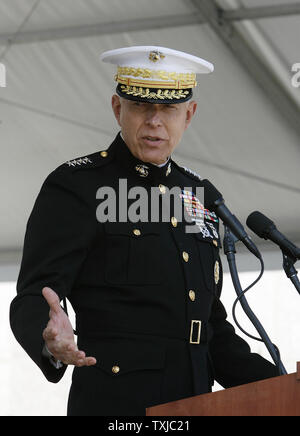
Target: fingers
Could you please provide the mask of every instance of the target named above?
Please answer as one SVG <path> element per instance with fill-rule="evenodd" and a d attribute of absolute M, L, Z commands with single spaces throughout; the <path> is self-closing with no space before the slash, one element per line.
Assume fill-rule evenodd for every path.
<path fill-rule="evenodd" d="M 92 366 L 96 364 L 97 362 L 97 360 L 93 357 L 87 357 L 85 360 L 85 366 Z"/>
<path fill-rule="evenodd" d="M 60 313 L 62 309 L 60 305 L 60 301 L 58 296 L 52 289 L 48 287 L 44 287 L 42 290 L 42 293 L 48 304 L 49 305 L 51 310 L 56 314 Z"/>
<path fill-rule="evenodd" d="M 52 327 L 47 327 L 43 332 L 43 337 L 46 342 L 48 342 L 55 341 L 58 335 L 58 330 Z"/>
<path fill-rule="evenodd" d="M 93 357 L 86 357 L 86 356 L 85 352 L 77 349 L 77 346 L 73 347 L 69 346 L 69 357 L 67 361 L 64 361 L 64 363 L 73 365 L 79 367 L 88 366 L 92 366 L 96 364 L 97 362 L 95 358 Z"/>
<path fill-rule="evenodd" d="M 84 351 L 78 350 L 76 344 L 69 344 L 67 348 L 69 355 L 69 359 L 67 363 L 67 364 L 71 364 L 78 367 L 95 365 L 97 361 L 94 357 L 86 357 L 86 355 Z"/>
<path fill-rule="evenodd" d="M 78 348 L 74 341 L 73 329 L 71 325 L 72 324 L 66 325 L 65 314 L 60 305 L 60 301 L 58 296 L 50 287 L 44 287 L 42 290 L 42 294 L 46 300 L 50 308 L 50 320 L 47 326 L 43 332 L 43 337 L 48 349 L 56 359 L 62 361 L 64 364 L 78 366 L 78 367 L 95 365 L 97 361 L 93 356 L 86 357 L 85 352 L 78 350 Z M 65 315 L 63 318 L 61 314 Z"/>
<path fill-rule="evenodd" d="M 91 366 L 96 364 L 96 359 L 93 357 L 87 357 L 84 351 L 79 350 L 75 342 L 65 341 L 59 339 L 58 332 L 54 329 L 56 328 L 48 327 L 43 331 L 43 337 L 45 341 L 47 348 L 56 359 L 61 361 L 67 365 L 72 365 L 80 367 L 85 366 Z"/>
<path fill-rule="evenodd" d="M 97 360 L 93 357 L 86 357 L 85 353 L 83 351 L 79 351 L 77 355 L 77 358 L 72 364 L 78 367 L 88 366 L 92 366 L 96 364 Z"/>

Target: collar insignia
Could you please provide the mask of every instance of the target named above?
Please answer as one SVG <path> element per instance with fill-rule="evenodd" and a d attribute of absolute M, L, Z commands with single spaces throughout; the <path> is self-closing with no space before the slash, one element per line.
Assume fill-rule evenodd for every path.
<path fill-rule="evenodd" d="M 139 164 L 141 165 L 136 165 L 135 169 L 139 174 L 142 177 L 147 177 L 149 173 L 149 167 L 145 165 Z"/>

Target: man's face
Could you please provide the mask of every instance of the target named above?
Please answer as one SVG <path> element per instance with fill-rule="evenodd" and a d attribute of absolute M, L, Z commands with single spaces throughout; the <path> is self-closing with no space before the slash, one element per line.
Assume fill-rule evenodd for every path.
<path fill-rule="evenodd" d="M 196 110 L 197 105 L 194 101 L 176 104 L 153 104 L 128 100 L 115 95 L 112 98 L 112 107 L 116 118 L 122 130 L 124 140 L 133 155 L 142 161 L 157 164 L 163 164 L 171 154 L 180 141 L 183 133 L 189 125 Z"/>

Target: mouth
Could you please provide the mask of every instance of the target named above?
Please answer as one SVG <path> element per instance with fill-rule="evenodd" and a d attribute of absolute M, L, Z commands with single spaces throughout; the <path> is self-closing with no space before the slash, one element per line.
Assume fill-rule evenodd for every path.
<path fill-rule="evenodd" d="M 162 138 L 157 136 L 145 136 L 141 138 L 143 139 L 143 141 L 147 143 L 149 145 L 159 145 L 163 143 L 166 140 Z"/>

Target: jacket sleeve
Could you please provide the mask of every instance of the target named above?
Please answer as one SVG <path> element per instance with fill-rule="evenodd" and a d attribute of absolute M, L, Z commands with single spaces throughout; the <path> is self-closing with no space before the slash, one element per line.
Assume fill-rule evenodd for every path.
<path fill-rule="evenodd" d="M 61 299 L 69 295 L 86 256 L 93 229 L 87 204 L 76 186 L 71 174 L 67 174 L 59 168 L 48 176 L 43 185 L 37 198 L 27 224 L 23 250 L 22 262 L 17 284 L 17 295 L 11 303 L 10 312 L 10 321 L 12 330 L 17 340 L 24 349 L 42 371 L 48 380 L 55 383 L 60 380 L 66 369 L 65 364 L 61 369 L 57 369 L 52 366 L 49 360 L 41 355 L 44 344 L 42 333 L 49 320 L 49 307 L 41 292 L 44 286 L 50 287 L 58 294 Z"/>
<path fill-rule="evenodd" d="M 237 335 L 233 326 L 226 320 L 227 314 L 225 309 L 219 298 L 221 293 L 222 281 L 221 279 L 217 295 L 214 302 L 210 322 L 213 332 L 213 336 L 210 345 L 210 352 L 216 381 L 225 388 L 232 387 L 261 380 L 279 375 L 276 366 L 256 353 L 252 353 L 247 342 Z"/>

